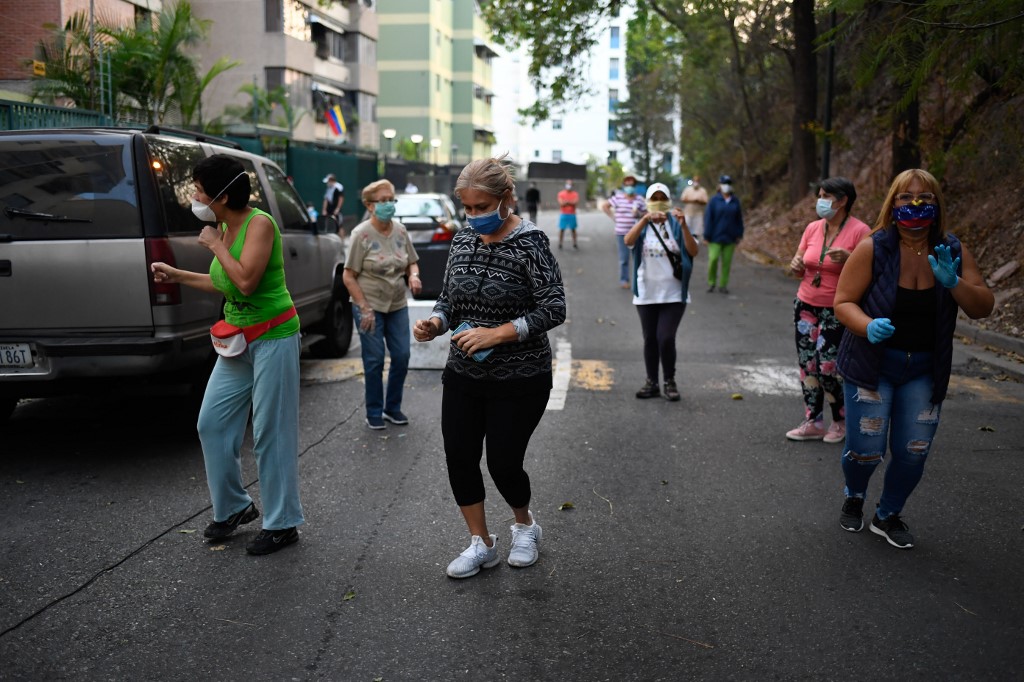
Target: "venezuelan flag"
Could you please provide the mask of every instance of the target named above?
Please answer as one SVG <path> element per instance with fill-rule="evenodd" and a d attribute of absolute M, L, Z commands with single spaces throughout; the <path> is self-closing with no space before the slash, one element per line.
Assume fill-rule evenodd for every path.
<path fill-rule="evenodd" d="M 340 114 L 340 109 L 336 104 L 334 107 L 326 110 L 325 115 L 325 119 L 332 131 L 336 135 L 342 135 L 343 118 Z"/>

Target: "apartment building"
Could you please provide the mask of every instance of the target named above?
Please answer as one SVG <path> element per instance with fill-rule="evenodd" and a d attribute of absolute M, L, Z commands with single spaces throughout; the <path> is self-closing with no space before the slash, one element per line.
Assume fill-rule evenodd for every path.
<path fill-rule="evenodd" d="M 592 158 L 600 165 L 615 159 L 631 172 L 632 162 L 629 149 L 617 139 L 614 118 L 617 104 L 629 98 L 626 74 L 626 27 L 634 11 L 624 4 L 616 16 L 602 20 L 595 28 L 598 38 L 588 58 L 587 93 L 575 101 L 564 103 L 552 113 L 551 118 L 534 126 L 519 117 L 518 110 L 531 106 L 539 97 L 528 76 L 530 56 L 523 48 L 502 53 L 495 63 L 495 81 L 509 85 L 498 92 L 494 105 L 494 117 L 496 133 L 495 154 L 509 153 L 523 173 L 530 162 L 586 164 Z"/>
<path fill-rule="evenodd" d="M 492 91 L 492 60 L 497 55 L 490 43 L 490 33 L 480 14 L 476 0 L 386 0 L 377 6 L 379 25 L 378 64 L 381 84 L 379 114 L 385 152 L 392 151 L 397 144 L 407 140 L 415 144 L 420 160 L 439 164 L 462 163 L 489 155 L 494 137 L 491 121 Z"/>
<path fill-rule="evenodd" d="M 11 0 L 0 0 L 0 98 L 28 99 L 32 91 L 33 66 L 26 62 L 39 56 L 37 50 L 38 44 L 52 36 L 52 26 L 64 26 L 75 13 L 82 12 L 88 17 L 91 7 L 94 17 L 108 18 L 114 21 L 126 23 L 146 18 L 162 9 L 162 0 L 91 0 Z M 89 103 L 76 103 L 81 107 L 87 107 Z"/>
<path fill-rule="evenodd" d="M 229 105 L 244 105 L 252 99 L 239 90 L 250 83 L 270 91 L 283 86 L 295 114 L 290 134 L 295 139 L 374 149 L 379 149 L 377 55 L 377 17 L 374 0 L 342 0 L 323 6 L 315 0 L 190 0 L 196 16 L 213 21 L 208 42 L 197 50 L 203 72 L 221 56 L 240 61 L 241 65 L 218 75 L 215 88 L 207 89 L 203 102 L 205 117 L 215 116 Z M 341 110 L 340 133 L 330 123 L 328 111 Z"/>

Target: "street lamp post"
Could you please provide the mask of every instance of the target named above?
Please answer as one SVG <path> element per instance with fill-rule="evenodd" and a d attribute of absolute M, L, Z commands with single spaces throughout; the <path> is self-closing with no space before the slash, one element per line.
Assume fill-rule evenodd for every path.
<path fill-rule="evenodd" d="M 424 139 L 423 135 L 419 134 L 410 134 L 410 140 L 415 146 L 415 155 L 417 163 L 420 160 L 419 153 L 420 144 L 422 143 Z"/>
<path fill-rule="evenodd" d="M 387 140 L 385 156 L 390 155 L 392 150 L 392 140 L 397 136 L 397 130 L 393 128 L 387 128 L 382 131 L 383 137 Z"/>
<path fill-rule="evenodd" d="M 430 145 L 432 148 L 432 162 L 435 167 L 437 164 L 437 160 L 438 150 L 442 143 L 442 140 L 438 138 L 432 138 L 430 141 Z"/>

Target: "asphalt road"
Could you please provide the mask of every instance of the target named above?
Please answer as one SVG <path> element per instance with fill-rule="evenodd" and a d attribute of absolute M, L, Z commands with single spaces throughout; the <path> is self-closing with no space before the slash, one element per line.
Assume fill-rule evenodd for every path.
<path fill-rule="evenodd" d="M 200 534 L 211 516 L 192 403 L 172 392 L 34 401 L 20 406 L 0 440 L 0 680 L 353 680 L 1020 679 L 1024 665 L 1024 516 L 1021 511 L 1024 384 L 1009 379 L 980 352 L 958 345 L 953 383 L 924 479 L 904 511 L 918 546 L 901 552 L 867 531 L 853 535 L 838 527 L 842 483 L 838 445 L 787 442 L 783 434 L 802 417 L 791 329 L 794 282 L 780 272 L 737 258 L 730 295 L 704 292 L 705 255 L 697 257 L 692 295 L 679 335 L 681 403 L 633 398 L 644 378 L 638 323 L 629 292 L 618 289 L 611 222 L 597 213 L 581 216 L 580 249 L 557 251 L 569 299 L 569 321 L 551 334 L 572 377 L 562 405 L 548 411 L 532 442 L 528 460 L 536 519 L 544 528 L 540 562 L 526 570 L 500 566 L 461 582 L 446 578 L 444 568 L 467 544 L 467 533 L 448 490 L 439 424 L 440 372 L 411 371 L 404 406 L 412 425 L 372 433 L 364 425 L 357 351 L 341 362 L 304 362 L 300 465 L 306 518 L 298 544 L 270 557 L 246 556 L 243 546 L 256 530 L 250 525 L 228 542 L 208 545 Z M 488 481 L 488 517 L 506 555 L 511 514 Z M 246 451 L 245 472 L 259 495 L 251 455 Z M 878 498 L 881 471 L 869 489 L 869 508 Z M 542 214 L 540 223 L 553 235 L 554 215 Z"/>

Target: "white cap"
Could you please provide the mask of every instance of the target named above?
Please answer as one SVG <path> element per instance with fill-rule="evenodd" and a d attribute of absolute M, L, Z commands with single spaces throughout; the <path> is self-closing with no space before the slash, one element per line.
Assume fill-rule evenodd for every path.
<path fill-rule="evenodd" d="M 323 179 L 323 183 L 327 183 L 335 179 L 335 178 L 334 174 L 327 174 Z"/>
<path fill-rule="evenodd" d="M 668 187 L 664 184 L 659 182 L 655 182 L 648 187 L 646 193 L 646 199 L 650 200 L 653 195 L 659 191 L 663 192 L 668 200 L 672 195 Z"/>

